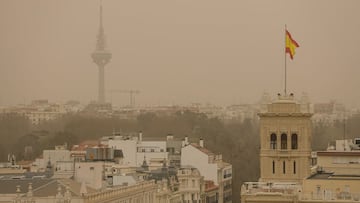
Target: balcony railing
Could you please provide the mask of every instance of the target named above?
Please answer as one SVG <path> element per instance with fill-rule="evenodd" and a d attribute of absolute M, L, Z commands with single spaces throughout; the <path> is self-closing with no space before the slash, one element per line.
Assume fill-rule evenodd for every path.
<path fill-rule="evenodd" d="M 299 195 L 299 199 L 304 200 L 314 200 L 337 201 L 341 200 L 354 201 L 359 201 L 360 203 L 360 192 L 353 192 L 355 193 L 340 191 L 342 192 L 323 191 L 319 192 L 305 193 L 300 193 Z"/>
<path fill-rule="evenodd" d="M 357 191 L 353 192 L 339 191 L 335 192 L 330 190 L 323 190 L 311 192 L 303 193 L 302 189 L 300 184 L 292 183 L 275 183 L 253 182 L 247 182 L 242 185 L 241 192 L 242 195 L 260 195 L 275 194 L 282 196 L 286 199 L 289 195 L 292 196 L 297 196 L 298 200 L 309 201 L 315 200 L 322 201 L 333 201 L 360 202 L 360 192 Z"/>

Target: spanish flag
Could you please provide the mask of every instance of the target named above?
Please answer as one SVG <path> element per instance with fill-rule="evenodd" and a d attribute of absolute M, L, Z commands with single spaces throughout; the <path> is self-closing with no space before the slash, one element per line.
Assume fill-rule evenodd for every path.
<path fill-rule="evenodd" d="M 285 53 L 289 53 L 291 59 L 293 59 L 293 57 L 295 54 L 295 50 L 298 46 L 299 47 L 298 43 L 293 39 L 290 33 L 286 30 L 285 43 Z"/>

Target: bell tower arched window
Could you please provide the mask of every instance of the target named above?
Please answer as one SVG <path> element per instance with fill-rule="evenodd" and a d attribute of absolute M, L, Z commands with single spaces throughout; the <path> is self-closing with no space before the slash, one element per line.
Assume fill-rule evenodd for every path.
<path fill-rule="evenodd" d="M 273 132 L 270 136 L 270 149 L 276 149 L 277 147 L 277 135 L 274 133 Z"/>
<path fill-rule="evenodd" d="M 291 135 L 291 149 L 298 149 L 298 135 L 294 133 L 294 134 Z"/>
<path fill-rule="evenodd" d="M 283 133 L 282 135 L 281 133 L 281 149 L 287 149 L 287 134 Z"/>

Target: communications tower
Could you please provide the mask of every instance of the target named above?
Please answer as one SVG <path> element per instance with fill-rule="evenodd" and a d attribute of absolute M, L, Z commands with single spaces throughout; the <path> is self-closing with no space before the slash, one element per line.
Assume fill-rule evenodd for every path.
<path fill-rule="evenodd" d="M 106 49 L 106 38 L 104 32 L 103 24 L 102 11 L 102 5 L 100 2 L 100 17 L 99 21 L 100 26 L 99 27 L 99 31 L 97 37 L 96 47 L 95 51 L 91 54 L 93 61 L 98 67 L 99 72 L 98 79 L 98 103 L 100 104 L 104 104 L 105 102 L 105 78 L 104 71 L 105 65 L 109 63 L 112 56 L 112 54 L 107 50 Z"/>

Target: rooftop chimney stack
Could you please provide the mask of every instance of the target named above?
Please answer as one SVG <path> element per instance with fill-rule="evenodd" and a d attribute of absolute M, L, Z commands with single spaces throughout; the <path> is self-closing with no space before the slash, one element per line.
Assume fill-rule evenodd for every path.
<path fill-rule="evenodd" d="M 139 131 L 139 142 L 142 142 L 142 135 L 143 135 L 142 131 Z"/>
<path fill-rule="evenodd" d="M 188 140 L 188 136 L 185 136 L 185 145 L 188 145 L 189 144 Z"/>
<path fill-rule="evenodd" d="M 200 146 L 203 147 L 204 147 L 204 142 L 203 138 L 200 138 L 199 143 Z"/>
<path fill-rule="evenodd" d="M 174 137 L 173 136 L 171 133 L 169 133 L 166 138 L 167 140 L 168 141 L 173 140 Z"/>

